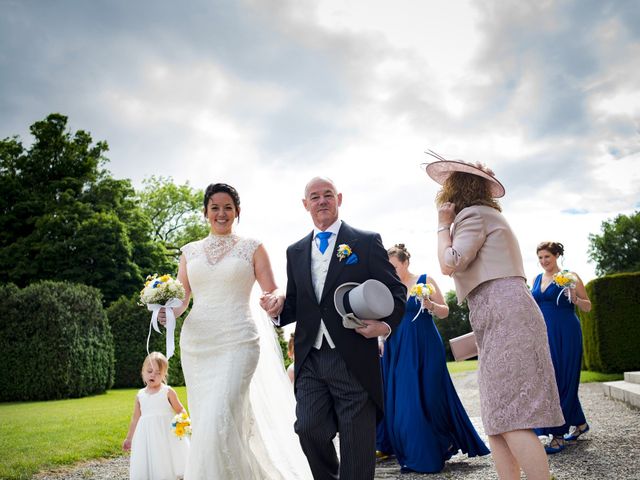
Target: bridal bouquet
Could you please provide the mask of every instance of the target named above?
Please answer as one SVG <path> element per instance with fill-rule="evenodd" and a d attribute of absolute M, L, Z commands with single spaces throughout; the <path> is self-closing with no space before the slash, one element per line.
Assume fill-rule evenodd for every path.
<path fill-rule="evenodd" d="M 174 416 L 171 425 L 173 433 L 181 440 L 187 435 L 191 435 L 192 432 L 191 421 L 187 413 L 184 411 Z"/>
<path fill-rule="evenodd" d="M 560 293 L 557 298 L 557 304 L 559 303 L 559 299 L 562 294 L 569 289 L 575 288 L 578 280 L 575 274 L 567 270 L 562 270 L 553 275 L 553 282 L 558 286 L 562 288 Z M 567 297 L 569 302 L 571 302 L 571 298 L 570 293 Z"/>
<path fill-rule="evenodd" d="M 416 315 L 412 320 L 413 321 L 424 311 L 424 307 L 423 303 L 425 299 L 429 298 L 435 292 L 435 288 L 432 284 L 428 283 L 417 283 L 411 288 L 410 292 L 410 296 L 414 298 L 416 302 L 419 302 L 421 306 L 420 309 Z"/>
<path fill-rule="evenodd" d="M 183 286 L 177 279 L 173 279 L 171 275 L 167 274 L 159 276 L 155 274 L 152 276 L 147 276 L 144 287 L 140 293 L 140 300 L 143 305 L 154 304 L 163 304 L 172 299 L 177 298 L 183 300 L 185 295 L 185 291 Z"/>
<path fill-rule="evenodd" d="M 185 297 L 185 291 L 181 282 L 167 274 L 160 276 L 156 274 L 152 276 L 147 276 L 144 287 L 140 293 L 140 301 L 142 305 L 146 305 L 152 314 L 147 341 L 147 353 L 149 350 L 149 343 L 152 327 L 156 332 L 160 333 L 157 320 L 158 314 L 161 308 L 166 307 L 166 324 L 165 326 L 167 331 L 166 342 L 167 359 L 171 358 L 174 352 L 175 347 L 174 342 L 175 318 L 173 308 L 181 305 Z"/>

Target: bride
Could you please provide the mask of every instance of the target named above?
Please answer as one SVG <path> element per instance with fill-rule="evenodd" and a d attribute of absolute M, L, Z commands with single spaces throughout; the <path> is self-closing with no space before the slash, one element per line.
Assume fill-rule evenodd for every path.
<path fill-rule="evenodd" d="M 233 224 L 240 214 L 240 197 L 231 185 L 218 183 L 207 186 L 204 197 L 204 214 L 211 226 L 209 237 L 183 246 L 177 277 L 185 287 L 186 297 L 181 306 L 174 309 L 176 316 L 183 314 L 193 293 L 193 306 L 182 327 L 180 344 L 182 364 L 187 388 L 188 402 L 193 428 L 190 451 L 185 473 L 185 480 L 215 479 L 254 480 L 277 480 L 310 479 L 311 473 L 293 429 L 295 405 L 292 389 L 284 369 L 280 347 L 275 339 L 275 332 L 265 314 L 252 315 L 250 304 L 251 291 L 256 279 L 262 291 L 272 293 L 277 289 L 266 250 L 259 241 L 233 234 Z M 159 318 L 164 323 L 163 311 Z"/>

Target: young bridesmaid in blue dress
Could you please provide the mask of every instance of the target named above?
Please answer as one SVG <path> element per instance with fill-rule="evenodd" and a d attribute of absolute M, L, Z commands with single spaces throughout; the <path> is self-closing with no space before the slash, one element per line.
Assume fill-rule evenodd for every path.
<path fill-rule="evenodd" d="M 385 344 L 382 359 L 384 389 L 385 415 L 378 427 L 377 451 L 394 454 L 403 471 L 434 473 L 442 470 L 445 462 L 460 450 L 471 457 L 489 454 L 489 451 L 475 430 L 457 394 L 447 369 L 444 345 L 433 321 L 431 312 L 441 318 L 448 317 L 449 309 L 434 279 L 426 274 L 415 275 L 409 271 L 409 253 L 403 244 L 398 244 L 388 250 L 389 259 L 409 292 L 417 283 L 432 284 L 436 291 L 422 302 L 414 296 L 408 299 L 404 317 L 399 327 Z"/>
<path fill-rule="evenodd" d="M 589 430 L 578 396 L 582 358 L 582 336 L 580 322 L 575 312 L 575 306 L 587 313 L 591 308 L 591 304 L 582 281 L 574 272 L 577 280 L 575 287 L 564 290 L 553 281 L 554 275 L 559 272 L 558 259 L 564 252 L 563 244 L 556 242 L 541 242 L 536 249 L 539 262 L 544 271 L 536 277 L 533 283 L 532 294 L 543 314 L 546 324 L 551 356 L 554 368 L 562 410 L 566 423 L 559 427 L 535 429 L 538 435 L 553 435 L 552 441 L 544 448 L 550 454 L 557 453 L 564 449 L 566 441 L 573 441 Z"/>

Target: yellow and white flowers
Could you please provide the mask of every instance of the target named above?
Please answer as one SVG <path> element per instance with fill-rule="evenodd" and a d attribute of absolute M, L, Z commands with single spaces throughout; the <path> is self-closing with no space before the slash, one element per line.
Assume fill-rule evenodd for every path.
<path fill-rule="evenodd" d="M 424 310 L 424 300 L 429 298 L 436 291 L 434 285 L 430 283 L 417 283 L 411 288 L 410 293 L 410 297 L 414 298 L 416 302 L 420 303 L 420 308 L 417 314 L 412 320 L 413 322 Z"/>
<path fill-rule="evenodd" d="M 155 274 L 152 276 L 147 276 L 145 285 L 140 294 L 140 301 L 142 305 L 146 305 L 152 314 L 147 341 L 147 352 L 149 352 L 149 343 L 152 329 L 159 333 L 158 320 L 158 314 L 163 307 L 166 314 L 166 356 L 169 360 L 175 351 L 174 333 L 176 322 L 173 308 L 181 306 L 186 294 L 184 287 L 181 282 L 167 274 L 160 276 Z"/>
<path fill-rule="evenodd" d="M 143 305 L 154 304 L 163 304 L 172 298 L 176 298 L 183 300 L 185 296 L 185 291 L 183 285 L 179 281 L 168 274 L 160 276 L 154 274 L 153 276 L 149 275 L 146 279 L 145 285 L 140 294 L 140 301 Z"/>
<path fill-rule="evenodd" d="M 558 306 L 560 297 L 563 293 L 567 292 L 567 298 L 570 303 L 572 302 L 571 297 L 570 291 L 567 289 L 572 289 L 576 287 L 578 280 L 577 276 L 573 273 L 567 270 L 562 270 L 553 275 L 553 282 L 561 288 L 561 290 L 558 296 L 556 302 Z"/>
<path fill-rule="evenodd" d="M 428 283 L 425 284 L 421 283 L 417 283 L 411 288 L 410 292 L 410 296 L 416 298 L 416 301 L 422 301 L 426 298 L 430 298 L 430 296 L 435 292 L 435 288 L 432 284 Z"/>
<path fill-rule="evenodd" d="M 340 244 L 337 249 L 337 257 L 338 257 L 340 261 L 347 258 L 352 254 L 352 250 L 350 246 L 347 244 Z"/>
<path fill-rule="evenodd" d="M 187 435 L 191 435 L 192 432 L 191 421 L 186 411 L 184 411 L 179 414 L 175 415 L 172 421 L 171 425 L 173 433 L 181 440 Z"/>
<path fill-rule="evenodd" d="M 575 288 L 577 281 L 577 276 L 573 273 L 567 270 L 562 270 L 553 275 L 553 282 L 557 285 L 562 288 Z"/>

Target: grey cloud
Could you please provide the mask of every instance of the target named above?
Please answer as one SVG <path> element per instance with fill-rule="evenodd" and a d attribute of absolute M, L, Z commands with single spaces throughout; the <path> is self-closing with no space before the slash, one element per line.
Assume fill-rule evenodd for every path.
<path fill-rule="evenodd" d="M 338 112 L 348 104 L 346 74 L 332 56 L 332 49 L 344 41 L 317 30 L 305 34 L 315 36 L 308 42 L 298 41 L 305 30 L 300 21 L 296 24 L 277 9 L 269 11 L 247 3 L 232 1 L 200 1 L 183 4 L 167 1 L 115 2 L 85 2 L 80 0 L 55 2 L 11 2 L 3 6 L 3 15 L 0 21 L 0 88 L 4 93 L 0 99 L 0 131 L 4 136 L 16 133 L 24 135 L 28 125 L 53 111 L 68 114 L 72 121 L 88 122 L 80 126 L 92 132 L 97 127 L 104 132 L 110 143 L 144 141 L 153 144 L 161 133 L 146 131 L 127 132 L 96 103 L 100 93 L 116 88 L 132 96 L 146 94 L 145 64 L 153 61 L 186 70 L 198 64 L 217 64 L 242 81 L 259 85 L 275 85 L 291 94 L 292 101 L 271 112 L 259 111 L 246 104 L 228 105 L 225 113 L 241 125 L 248 122 L 264 125 L 261 148 L 268 154 L 281 155 L 288 149 L 304 151 L 313 143 L 318 151 L 328 150 L 351 132 L 341 125 Z M 174 125 L 173 138 L 178 141 L 188 138 L 190 133 Z"/>

